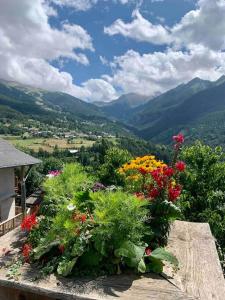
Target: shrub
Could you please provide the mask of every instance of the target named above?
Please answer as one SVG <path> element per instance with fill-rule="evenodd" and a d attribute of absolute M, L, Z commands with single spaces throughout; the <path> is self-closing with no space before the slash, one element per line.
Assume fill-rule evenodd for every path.
<path fill-rule="evenodd" d="M 181 179 L 184 189 L 180 204 L 183 216 L 186 220 L 197 222 L 209 222 L 212 232 L 223 252 L 223 256 L 225 253 L 225 184 L 224 186 L 225 178 L 225 155 L 220 147 L 212 148 L 197 141 L 193 146 L 184 148 L 182 152 L 182 158 L 187 162 L 187 168 Z"/>
<path fill-rule="evenodd" d="M 52 216 L 57 212 L 58 208 L 58 204 L 72 198 L 77 192 L 84 191 L 92 187 L 94 181 L 93 177 L 89 176 L 83 171 L 83 167 L 78 164 L 67 164 L 64 168 L 62 174 L 46 180 L 43 185 L 45 193 L 45 200 L 41 206 L 40 213 L 46 216 Z"/>
<path fill-rule="evenodd" d="M 104 157 L 104 163 L 102 164 L 98 173 L 100 181 L 104 184 L 108 185 L 112 184 L 119 185 L 123 185 L 124 183 L 123 178 L 117 171 L 118 168 L 131 159 L 131 156 L 127 150 L 124 150 L 114 147 L 112 148 L 111 148 L 106 151 L 106 155 Z"/>

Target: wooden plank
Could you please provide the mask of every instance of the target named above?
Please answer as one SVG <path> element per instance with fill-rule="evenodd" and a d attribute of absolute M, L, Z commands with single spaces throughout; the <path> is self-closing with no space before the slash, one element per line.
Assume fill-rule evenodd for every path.
<path fill-rule="evenodd" d="M 168 242 L 168 250 L 169 250 L 176 255 L 180 263 L 180 268 L 178 272 L 173 275 L 173 279 L 169 280 L 183 291 L 190 295 L 202 300 L 225 300 L 225 282 L 216 248 L 214 239 L 211 233 L 210 226 L 206 223 L 193 223 L 180 221 L 176 221 L 172 226 Z M 168 275 L 172 275 L 171 270 L 167 269 L 165 273 Z"/>
<path fill-rule="evenodd" d="M 125 274 L 117 276 L 101 277 L 94 280 L 88 279 L 69 279 L 57 277 L 52 275 L 43 280 L 33 281 L 31 279 L 36 277 L 37 273 L 36 269 L 26 264 L 21 271 L 21 276 L 18 281 L 9 280 L 6 276 L 7 271 L 3 266 L 0 270 L 0 300 L 9 300 L 3 298 L 3 290 L 10 288 L 15 289 L 15 293 L 21 291 L 27 295 L 31 293 L 37 296 L 25 299 L 30 300 L 34 299 L 41 300 L 42 296 L 54 299 L 68 300 L 69 299 L 89 299 L 101 300 L 99 299 L 112 300 L 118 298 L 122 300 L 198 300 L 224 300 L 224 281 L 218 259 L 213 238 L 207 224 L 199 224 L 176 221 L 172 227 L 170 235 L 168 248 L 176 255 L 180 262 L 180 269 L 173 277 L 169 278 L 172 269 L 166 268 L 167 279 L 155 274 L 147 274 L 143 276 L 139 276 L 132 274 Z M 0 239 L 0 264 L 3 265 L 19 252 L 24 241 L 23 235 L 19 229 L 15 229 Z M 9 249 L 11 247 L 12 251 L 10 256 L 2 256 L 2 247 Z M 5 287 L 3 288 L 1 296 L 1 287 Z"/>

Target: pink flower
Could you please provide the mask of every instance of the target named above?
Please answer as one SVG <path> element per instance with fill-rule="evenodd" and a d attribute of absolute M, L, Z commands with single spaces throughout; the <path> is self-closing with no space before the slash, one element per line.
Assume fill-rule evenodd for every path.
<path fill-rule="evenodd" d="M 60 175 L 62 172 L 63 171 L 57 170 L 52 170 L 54 171 L 49 171 L 47 175 L 45 175 L 49 178 L 55 177 Z"/>
<path fill-rule="evenodd" d="M 174 136 L 173 135 L 173 140 L 177 143 L 181 144 L 184 143 L 184 139 L 185 141 L 183 134 L 179 133 L 178 135 Z"/>

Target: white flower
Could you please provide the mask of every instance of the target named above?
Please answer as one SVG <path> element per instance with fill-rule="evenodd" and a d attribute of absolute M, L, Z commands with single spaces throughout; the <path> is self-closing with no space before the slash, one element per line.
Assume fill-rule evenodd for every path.
<path fill-rule="evenodd" d="M 77 207 L 71 203 L 67 206 L 67 208 L 70 212 L 71 211 L 75 209 Z"/>
<path fill-rule="evenodd" d="M 47 174 L 46 177 L 51 178 L 55 177 L 54 176 L 53 174 Z"/>

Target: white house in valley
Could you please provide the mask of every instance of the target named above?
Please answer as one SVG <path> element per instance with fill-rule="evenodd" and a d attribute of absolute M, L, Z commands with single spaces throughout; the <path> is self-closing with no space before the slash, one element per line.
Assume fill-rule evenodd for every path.
<path fill-rule="evenodd" d="M 12 145 L 6 141 L 0 138 L 0 222 L 3 222 L 9 219 L 11 219 L 16 215 L 15 198 L 16 194 L 15 189 L 15 169 L 19 174 L 19 182 L 21 194 L 21 203 L 22 211 L 25 211 L 26 207 L 26 191 L 25 187 L 26 177 L 28 173 L 30 168 L 34 165 L 39 163 L 41 161 L 17 149 Z"/>

